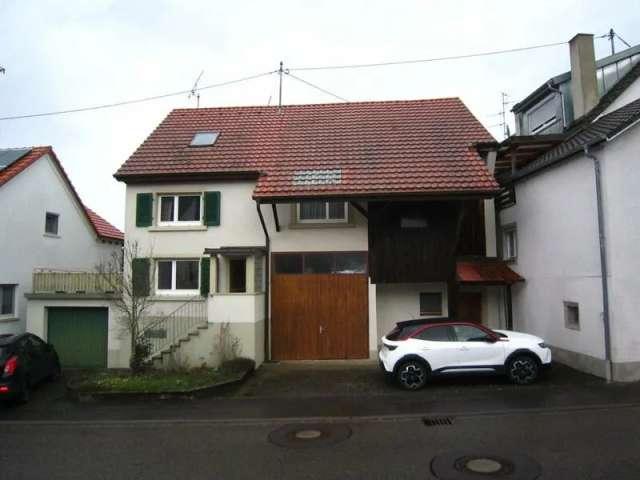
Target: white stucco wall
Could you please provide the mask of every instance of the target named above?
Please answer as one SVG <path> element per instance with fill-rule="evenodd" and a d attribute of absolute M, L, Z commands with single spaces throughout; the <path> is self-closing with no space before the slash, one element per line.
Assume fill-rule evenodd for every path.
<path fill-rule="evenodd" d="M 376 284 L 377 331 L 377 344 L 381 337 L 390 332 L 395 326 L 397 322 L 407 320 L 430 317 L 420 317 L 420 292 L 442 292 L 443 311 L 442 316 L 448 316 L 447 283 L 439 282 L 435 283 L 414 283 Z"/>
<path fill-rule="evenodd" d="M 612 359 L 614 363 L 633 362 L 640 362 L 640 324 L 637 319 L 640 308 L 640 279 L 637 275 L 640 271 L 640 193 L 638 189 L 640 182 L 640 126 L 636 125 L 594 153 L 601 159 L 603 184 L 603 199 L 605 218 L 605 232 L 607 244 L 607 257 L 609 278 L 610 320 L 612 331 Z M 640 363 L 636 377 L 640 380 Z"/>
<path fill-rule="evenodd" d="M 0 333 L 17 333 L 25 330 L 27 309 L 27 303 L 24 294 L 32 291 L 32 271 L 37 268 L 92 270 L 103 258 L 107 258 L 120 246 L 101 242 L 96 238 L 95 233 L 49 156 L 37 161 L 0 188 L 0 284 L 17 284 L 16 294 L 17 322 L 0 318 Z M 46 212 L 59 214 L 59 235 L 55 238 L 44 234 Z"/>
<path fill-rule="evenodd" d="M 602 359 L 604 355 L 601 288 L 598 235 L 593 166 L 590 160 L 582 158 L 567 162 L 518 183 L 516 192 L 517 204 L 501 212 L 501 225 L 516 223 L 517 227 L 518 253 L 517 262 L 511 267 L 525 278 L 525 282 L 513 286 L 513 313 L 515 329 L 539 335 L 555 347 Z M 581 327 L 579 331 L 565 328 L 564 301 L 577 302 L 579 306 Z"/>

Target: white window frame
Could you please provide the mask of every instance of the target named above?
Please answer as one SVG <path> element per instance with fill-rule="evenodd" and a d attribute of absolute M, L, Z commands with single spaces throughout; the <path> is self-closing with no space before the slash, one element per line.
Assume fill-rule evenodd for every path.
<path fill-rule="evenodd" d="M 515 224 L 511 224 L 504 227 L 503 228 L 502 238 L 503 244 L 502 248 L 503 252 L 503 260 L 512 262 L 517 260 L 518 252 L 518 242 L 517 227 Z M 510 234 L 514 236 L 514 252 L 511 251 L 511 243 L 509 242 L 509 238 Z"/>
<path fill-rule="evenodd" d="M 158 226 L 199 226 L 203 225 L 204 209 L 203 192 L 193 192 L 191 193 L 178 193 L 180 194 L 170 193 L 165 194 L 161 193 L 157 194 L 157 212 Z M 200 207 L 199 205 L 200 219 L 197 221 L 182 221 L 178 220 L 178 210 L 179 198 L 183 196 L 195 196 L 199 197 Z M 173 197 L 174 207 L 173 211 L 174 215 L 172 221 L 161 221 L 162 207 L 162 198 L 166 198 Z"/>
<path fill-rule="evenodd" d="M 201 267 L 199 258 L 157 258 L 155 261 L 155 289 L 157 294 L 162 295 L 170 295 L 187 296 L 198 295 L 200 291 L 201 273 L 200 269 Z M 196 289 L 176 289 L 176 279 L 177 271 L 176 262 L 179 261 L 194 261 L 197 265 L 197 282 L 198 284 Z M 161 289 L 158 287 L 159 277 L 159 262 L 172 262 L 172 268 L 171 289 Z"/>
<path fill-rule="evenodd" d="M 300 214 L 301 207 L 301 203 L 296 203 L 296 219 L 297 223 L 304 224 L 344 224 L 348 223 L 349 219 L 349 215 L 348 202 L 344 202 L 344 218 L 340 219 L 333 219 L 329 218 L 329 203 L 335 203 L 330 201 L 325 201 L 325 219 L 301 219 Z M 312 202 L 315 202 L 315 200 L 308 200 Z"/>
<path fill-rule="evenodd" d="M 17 288 L 17 284 L 13 284 L 9 283 L 10 284 L 0 284 L 0 288 L 7 288 L 5 287 L 13 288 L 12 311 L 8 313 L 0 313 L 0 318 L 2 319 L 13 318 L 17 316 L 17 311 L 16 313 L 17 305 L 16 296 Z M 0 303 L 2 296 L 0 293 Z M 0 306 L 1 308 L 1 303 Z"/>

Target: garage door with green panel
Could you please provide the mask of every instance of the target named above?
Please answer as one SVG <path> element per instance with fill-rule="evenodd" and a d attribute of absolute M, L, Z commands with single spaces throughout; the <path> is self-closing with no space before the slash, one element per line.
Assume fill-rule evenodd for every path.
<path fill-rule="evenodd" d="M 107 368 L 108 314 L 107 308 L 54 307 L 48 307 L 48 343 L 53 344 L 58 354 L 63 368 Z"/>

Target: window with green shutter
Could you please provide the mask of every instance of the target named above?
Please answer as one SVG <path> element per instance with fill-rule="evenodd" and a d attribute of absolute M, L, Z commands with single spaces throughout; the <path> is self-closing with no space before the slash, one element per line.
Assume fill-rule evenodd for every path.
<path fill-rule="evenodd" d="M 204 192 L 204 221 L 205 225 L 210 226 L 216 226 L 220 225 L 220 211 L 221 195 L 219 191 L 213 192 Z"/>
<path fill-rule="evenodd" d="M 201 265 L 200 272 L 201 276 L 200 287 L 200 291 L 201 295 L 206 297 L 210 291 L 210 264 L 211 260 L 210 257 L 205 257 L 201 259 Z"/>
<path fill-rule="evenodd" d="M 132 261 L 132 290 L 134 295 L 144 297 L 150 295 L 150 262 L 148 258 L 134 258 Z"/>
<path fill-rule="evenodd" d="M 152 225 L 152 221 L 153 217 L 152 213 L 153 209 L 153 193 L 138 193 L 136 197 L 136 227 L 148 227 Z"/>

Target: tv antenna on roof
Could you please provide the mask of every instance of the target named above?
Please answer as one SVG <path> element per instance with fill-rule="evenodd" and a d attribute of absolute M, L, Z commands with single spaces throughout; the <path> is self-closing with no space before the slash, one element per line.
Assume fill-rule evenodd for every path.
<path fill-rule="evenodd" d="M 197 108 L 199 108 L 200 102 L 200 94 L 198 90 L 198 84 L 202 76 L 203 76 L 204 71 L 205 70 L 201 71 L 194 84 L 188 96 L 189 99 L 195 96 L 197 104 Z"/>

